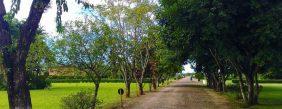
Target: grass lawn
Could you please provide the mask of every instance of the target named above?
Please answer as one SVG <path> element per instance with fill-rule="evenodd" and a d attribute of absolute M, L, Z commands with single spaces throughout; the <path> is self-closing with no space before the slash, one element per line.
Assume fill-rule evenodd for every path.
<path fill-rule="evenodd" d="M 264 86 L 263 87 L 262 91 L 259 96 L 259 104 L 251 107 L 253 109 L 282 109 L 282 83 L 261 83 L 260 85 Z M 233 93 L 228 93 L 227 95 L 233 99 L 234 101 L 235 95 L 234 93 Z"/>
<path fill-rule="evenodd" d="M 276 84 L 271 83 L 267 84 L 263 83 L 265 84 L 260 84 L 263 85 L 263 89 L 259 96 L 259 105 L 257 105 L 251 108 L 260 109 L 282 109 L 282 86 L 281 82 L 279 85 L 278 83 Z"/>
<path fill-rule="evenodd" d="M 73 94 L 81 90 L 92 90 L 94 87 L 92 83 L 52 83 L 52 88 L 43 90 L 31 90 L 31 94 L 32 104 L 34 109 L 60 109 L 61 107 L 61 103 L 60 105 L 61 98 L 71 94 Z M 101 82 L 100 87 L 98 94 L 98 99 L 99 97 L 102 101 L 103 99 L 103 104 L 100 106 L 106 107 L 119 102 L 120 98 L 120 97 L 117 92 L 118 88 L 123 88 L 125 89 L 124 83 L 102 83 Z M 7 92 L 5 91 L 0 91 L 0 108 L 3 109 L 8 109 L 8 103 Z M 137 85 L 133 83 L 132 85 L 131 83 L 131 94 L 132 96 L 136 96 L 137 89 Z M 148 86 L 146 83 L 144 87 L 145 91 L 148 90 Z"/>

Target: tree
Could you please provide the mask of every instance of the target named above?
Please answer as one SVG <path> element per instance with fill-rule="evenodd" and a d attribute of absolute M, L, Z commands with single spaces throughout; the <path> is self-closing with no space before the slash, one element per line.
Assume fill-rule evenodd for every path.
<path fill-rule="evenodd" d="M 71 22 L 68 24 L 66 24 L 66 29 L 64 34 L 63 35 L 62 39 L 58 40 L 56 43 L 57 52 L 58 56 L 64 56 L 60 58 L 66 59 L 61 62 L 62 63 L 73 66 L 85 72 L 90 79 L 91 79 L 94 84 L 93 107 L 91 108 L 95 108 L 96 103 L 98 94 L 99 86 L 102 76 L 106 74 L 110 70 L 109 61 L 109 55 L 111 47 L 109 43 L 110 42 L 111 34 L 109 27 L 101 22 L 97 21 L 93 21 L 87 20 L 89 21 L 83 22 L 79 21 Z"/>
<path fill-rule="evenodd" d="M 44 88 L 47 86 L 46 81 L 47 75 L 43 76 L 43 71 L 46 74 L 48 68 L 54 61 L 54 57 L 52 53 L 47 45 L 44 41 L 44 36 L 46 36 L 46 35 L 42 29 L 40 27 L 36 32 L 35 40 L 33 42 L 30 47 L 30 52 L 27 57 L 26 68 L 26 69 L 28 76 L 28 82 L 29 88 L 35 89 L 40 88 Z M 10 18 L 6 20 L 9 24 L 13 41 L 16 41 L 18 37 L 19 32 L 19 28 L 18 27 L 23 23 L 14 18 Z M 3 63 L 1 63 L 1 73 L 5 76 L 7 75 L 5 70 L 3 67 Z M 5 86 L 7 86 L 6 84 L 7 80 L 6 77 L 2 77 L 5 78 L 4 84 L 5 82 Z M 16 45 L 14 45 L 10 48 L 16 48 Z M 3 60 L 3 56 L 0 56 L 1 60 Z M 8 16 L 6 17 L 10 17 L 12 16 Z"/>
<path fill-rule="evenodd" d="M 117 39 L 119 40 L 115 40 L 121 42 L 116 42 L 117 50 L 115 58 L 120 62 L 120 69 L 123 75 L 126 85 L 126 94 L 129 98 L 130 92 L 130 84 L 133 77 L 136 81 L 138 85 L 140 95 L 144 95 L 143 86 L 143 79 L 144 75 L 149 59 L 149 49 L 147 45 L 148 43 L 145 41 L 148 36 L 148 31 L 150 27 L 155 25 L 153 12 L 156 6 L 154 1 L 140 0 L 135 1 L 117 0 L 113 0 L 111 1 L 107 1 L 105 5 L 101 5 L 94 7 L 96 12 L 106 20 L 110 22 L 109 24 L 111 28 L 115 31 Z"/>
<path fill-rule="evenodd" d="M 25 69 L 25 65 L 27 56 L 29 52 L 30 45 L 35 38 L 36 31 L 38 27 L 43 13 L 48 7 L 50 0 L 33 0 L 30 9 L 29 14 L 26 20 L 18 27 L 17 27 L 20 31 L 16 39 L 18 40 L 12 40 L 11 29 L 8 21 L 11 17 L 13 18 L 15 14 L 19 11 L 20 7 L 21 0 L 13 0 L 12 3 L 10 13 L 6 13 L 5 6 L 3 0 L 0 0 L 0 36 L 1 34 L 0 43 L 1 51 L 3 55 L 3 62 L 5 70 L 7 73 L 8 88 L 7 92 L 8 92 L 9 105 L 11 109 L 18 108 L 32 108 L 30 97 L 29 89 L 27 86 L 27 75 Z M 56 16 L 57 29 L 62 32 L 61 20 L 61 16 L 63 11 L 68 11 L 66 0 L 56 0 L 57 8 L 57 18 Z M 88 3 L 77 0 L 78 3 L 82 3 L 85 8 L 90 6 Z"/>

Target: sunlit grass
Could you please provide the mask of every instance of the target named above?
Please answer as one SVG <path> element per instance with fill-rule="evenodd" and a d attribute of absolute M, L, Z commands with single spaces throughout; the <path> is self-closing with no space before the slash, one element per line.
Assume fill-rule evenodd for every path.
<path fill-rule="evenodd" d="M 93 90 L 94 88 L 93 84 L 91 83 L 53 83 L 51 88 L 50 89 L 38 90 L 31 90 L 31 94 L 33 109 L 60 109 L 61 107 L 61 98 L 71 94 L 73 94 L 81 90 Z M 125 88 L 125 87 L 124 83 L 101 83 L 100 85 L 100 89 L 98 95 L 98 96 L 103 102 L 104 103 L 100 106 L 107 106 L 109 105 L 118 103 L 120 99 L 120 97 L 116 91 L 120 88 Z M 7 92 L 5 91 L 0 91 L 0 108 L 3 109 L 8 109 L 8 103 Z M 132 83 L 131 88 L 131 94 L 132 96 L 136 96 L 137 89 L 137 85 Z M 147 89 L 148 91 L 148 86 L 146 83 L 144 87 L 146 91 Z"/>
<path fill-rule="evenodd" d="M 282 84 L 280 83 L 263 83 L 259 85 L 262 85 L 263 87 L 263 88 L 259 95 L 259 104 L 251 107 L 249 108 L 256 109 L 282 109 Z M 230 100 L 235 100 L 236 95 L 234 94 L 236 93 L 226 93 L 227 96 L 229 96 Z"/>

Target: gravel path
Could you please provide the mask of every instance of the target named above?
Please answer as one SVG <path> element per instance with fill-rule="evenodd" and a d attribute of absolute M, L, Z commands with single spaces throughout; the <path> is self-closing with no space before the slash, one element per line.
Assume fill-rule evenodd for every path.
<path fill-rule="evenodd" d="M 148 93 L 147 94 L 137 98 L 132 99 L 129 103 L 125 103 L 123 109 L 233 109 L 234 107 L 230 104 L 226 98 L 221 96 L 217 93 L 210 89 L 206 88 L 200 83 L 196 81 L 190 81 L 189 78 L 184 78 L 177 81 L 176 81 L 169 86 L 161 89 L 160 91 Z"/>

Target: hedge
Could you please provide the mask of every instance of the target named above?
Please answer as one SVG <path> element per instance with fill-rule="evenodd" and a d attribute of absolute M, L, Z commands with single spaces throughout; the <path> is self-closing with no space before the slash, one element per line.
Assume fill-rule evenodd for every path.
<path fill-rule="evenodd" d="M 50 81 L 52 83 L 73 83 L 88 82 L 92 82 L 92 80 L 87 77 L 77 76 L 79 77 L 71 76 L 50 76 L 49 78 L 48 76 L 48 81 Z M 102 82 L 118 83 L 124 82 L 124 80 L 122 79 L 114 79 L 102 78 L 101 81 Z M 144 81 L 144 83 L 148 83 L 150 80 L 147 78 L 145 78 Z M 135 81 L 133 80 L 132 82 L 134 83 Z"/>
<path fill-rule="evenodd" d="M 51 79 L 90 79 L 86 76 L 59 76 L 53 75 L 49 75 L 48 78 Z"/>
<path fill-rule="evenodd" d="M 282 83 L 282 79 L 273 79 L 271 80 L 258 80 L 259 83 Z M 232 80 L 232 83 L 238 83 L 240 81 L 238 80 Z M 244 80 L 243 80 L 244 82 L 246 81 Z"/>

